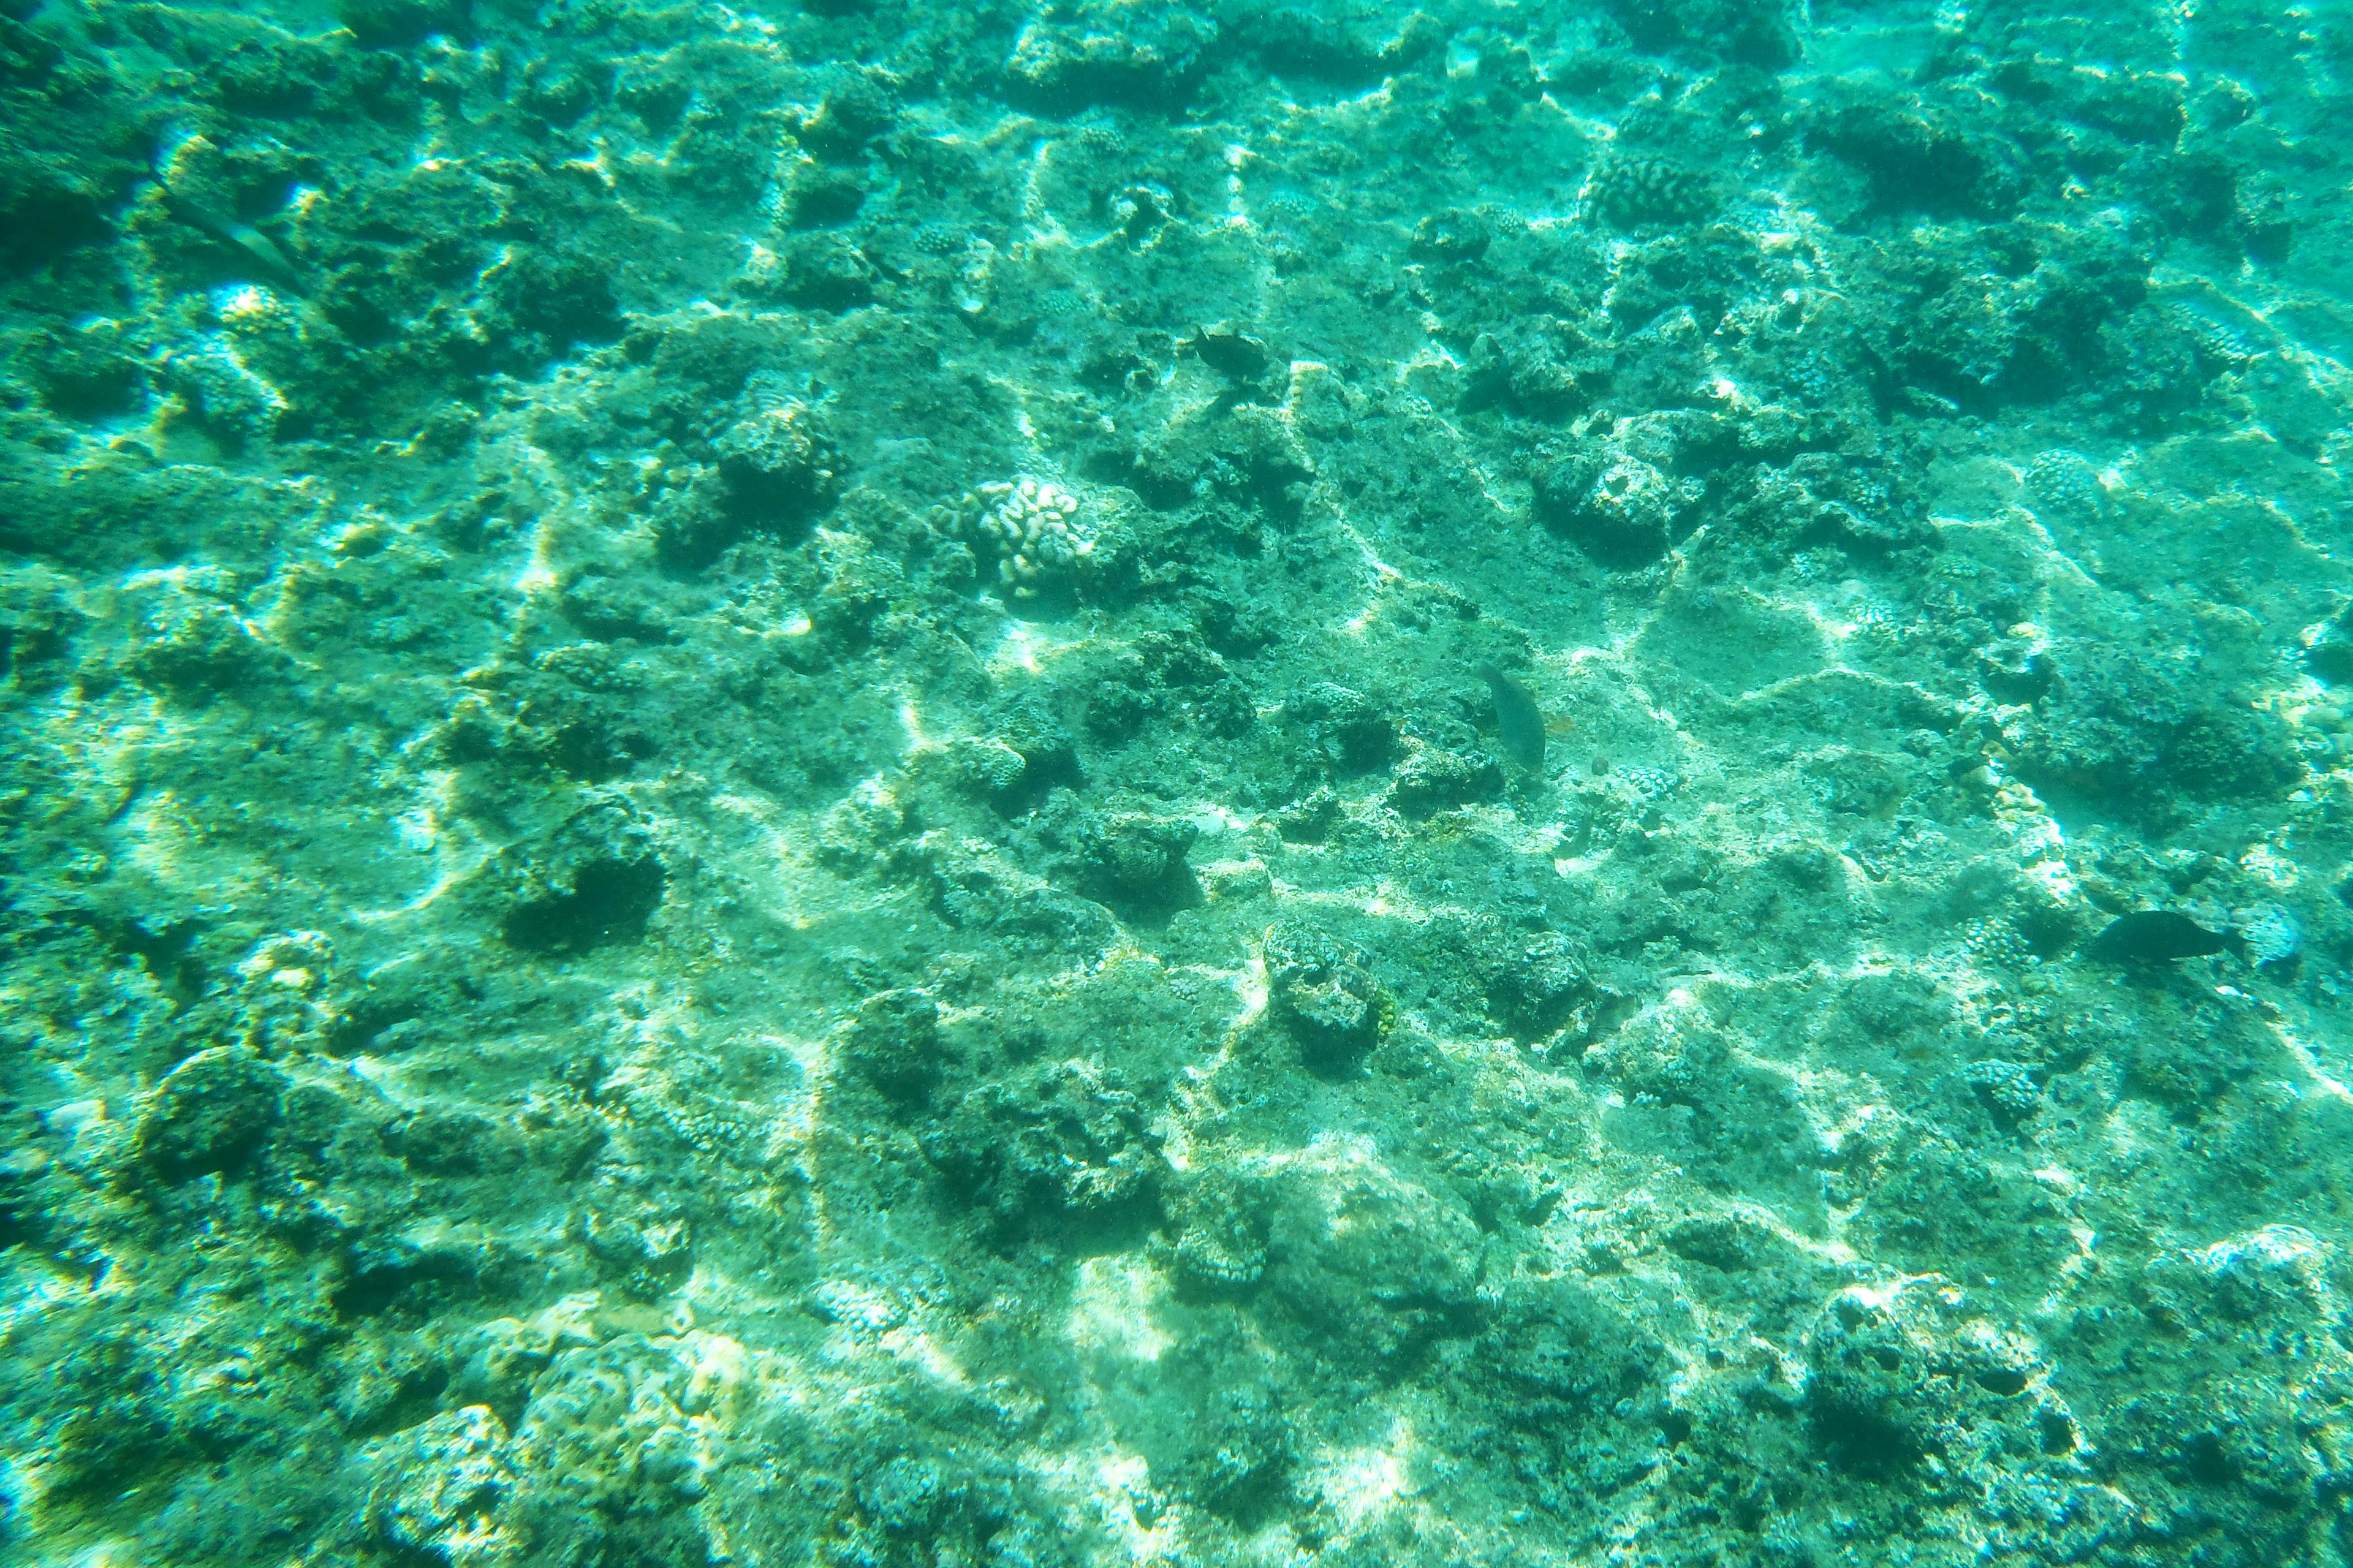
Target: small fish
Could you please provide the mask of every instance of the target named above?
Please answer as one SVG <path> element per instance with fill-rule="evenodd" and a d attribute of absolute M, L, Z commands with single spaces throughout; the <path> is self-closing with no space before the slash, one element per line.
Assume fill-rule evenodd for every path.
<path fill-rule="evenodd" d="M 217 244 L 237 251 L 253 264 L 263 281 L 298 295 L 308 295 L 309 289 L 297 268 L 282 248 L 266 234 L 234 218 L 217 215 L 164 188 L 166 207 L 174 219 L 205 234 Z"/>
<path fill-rule="evenodd" d="M 1188 345 L 1213 369 L 1233 380 L 1246 383 L 1254 382 L 1270 368 L 1273 358 L 1266 343 L 1246 332 L 1239 324 L 1229 321 L 1198 328 Z"/>
<path fill-rule="evenodd" d="M 165 173 L 171 159 L 159 154 L 151 164 L 151 173 L 164 196 L 166 210 L 174 220 L 203 234 L 219 245 L 237 251 L 253 264 L 262 280 L 299 296 L 308 296 L 309 289 L 289 254 L 269 236 L 232 216 L 215 211 L 184 193 L 174 190 Z"/>
<path fill-rule="evenodd" d="M 2233 933 L 2212 931 L 2176 910 L 2145 910 L 2120 916 L 2098 934 L 2085 949 L 2091 956 L 2110 962 L 2135 963 L 2159 963 L 2225 952 L 2240 944 L 2242 940 Z"/>
<path fill-rule="evenodd" d="M 1513 761 L 1529 773 L 1542 778 L 1545 769 L 1546 736 L 1546 718 L 1535 699 L 1523 685 L 1492 665 L 1481 667 L 1479 673 L 1490 687 L 1501 743 Z"/>

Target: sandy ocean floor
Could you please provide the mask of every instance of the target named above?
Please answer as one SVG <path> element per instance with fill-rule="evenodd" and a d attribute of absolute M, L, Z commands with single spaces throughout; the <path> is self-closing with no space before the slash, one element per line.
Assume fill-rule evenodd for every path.
<path fill-rule="evenodd" d="M 2339 5 L 1716 0 L 662 4 L 649 0 L 5 0 L 0 40 L 0 1561 L 54 1568 L 1210 1568 L 2344 1567 L 2353 1550 L 2353 12 Z"/>

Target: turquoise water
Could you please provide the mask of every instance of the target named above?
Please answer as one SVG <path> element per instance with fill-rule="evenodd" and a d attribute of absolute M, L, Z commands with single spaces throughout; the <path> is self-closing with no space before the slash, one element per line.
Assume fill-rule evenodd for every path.
<path fill-rule="evenodd" d="M 2340 476 L 2353 423 L 2353 12 L 2339 5 L 1247 4 L 353 0 L 234 5 L 0 4 L 0 1561 L 63 1568 L 1542 1564 L 1563 1568 L 2328 1568 L 2353 1556 L 2353 513 Z"/>

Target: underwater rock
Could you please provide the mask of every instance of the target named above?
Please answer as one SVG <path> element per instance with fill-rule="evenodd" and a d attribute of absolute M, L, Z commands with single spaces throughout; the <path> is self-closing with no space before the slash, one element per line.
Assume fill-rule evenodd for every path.
<path fill-rule="evenodd" d="M 2305 662 L 2316 676 L 2334 686 L 2353 685 L 2353 605 L 2349 605 L 2320 625 L 2305 647 Z"/>
<path fill-rule="evenodd" d="M 1346 1071 L 1376 1045 L 1390 1019 L 1395 1005 L 1369 967 L 1369 957 L 1361 947 L 1315 926 L 1287 921 L 1268 929 L 1262 942 L 1272 1012 L 1298 1044 L 1306 1065 L 1317 1071 Z"/>
<path fill-rule="evenodd" d="M 1157 1215 L 1163 1166 L 1146 1106 L 1118 1075 L 1076 1061 L 1037 1065 L 1008 1078 L 976 1085 L 919 1136 L 922 1149 L 961 1199 L 982 1212 L 997 1233 L 1008 1238 L 1121 1235 Z"/>
<path fill-rule="evenodd" d="M 140 1156 L 162 1176 L 175 1181 L 203 1173 L 237 1172 L 267 1145 L 280 1120 L 288 1079 L 278 1068 L 230 1047 L 216 1047 L 188 1058 L 164 1079 L 138 1126 Z"/>
<path fill-rule="evenodd" d="M 2035 1563 L 2267 1568 L 2342 1557 L 2353 1355 L 2344 1331 L 2343 1100 L 2313 1089 L 2345 1030 L 2348 706 L 2312 685 L 2353 686 L 2343 489 L 2346 7 L 1365 0 L 678 5 L 14 0 L 0 24 L 0 1109 L 1 1558 L 418 1568 L 1228 1564 Z"/>
<path fill-rule="evenodd" d="M 1474 261 L 1486 254 L 1495 240 L 1497 225 L 1487 213 L 1457 207 L 1427 216 L 1416 224 L 1408 252 L 1420 260 L 1449 264 Z"/>
<path fill-rule="evenodd" d="M 1811 1375 L 1805 1404 L 1813 1438 L 1820 1454 L 1850 1474 L 1894 1479 L 1935 1456 L 1972 1474 L 1990 1477 L 2013 1445 L 2056 1460 L 2052 1445 L 2036 1440 L 2035 1434 L 2064 1415 L 2064 1407 L 2030 1392 L 2041 1369 L 2028 1340 L 1979 1320 L 1972 1322 L 1915 1282 L 1881 1304 L 1851 1290 L 1839 1294 L 1807 1335 L 1805 1356 Z"/>
<path fill-rule="evenodd" d="M 1424 816 L 1438 810 L 1496 798 L 1503 794 L 1506 781 L 1504 769 L 1495 759 L 1482 752 L 1464 753 L 1424 744 L 1412 750 L 1396 768 L 1390 797 L 1399 811 L 1409 816 Z"/>
<path fill-rule="evenodd" d="M 648 922 L 661 904 L 668 876 L 658 858 L 649 854 L 628 858 L 613 857 L 587 859 L 573 869 L 567 885 L 516 905 L 501 920 L 500 935 L 512 946 L 527 951 L 554 953 L 579 952 L 613 942 L 633 942 L 642 940 Z"/>
<path fill-rule="evenodd" d="M 1279 809 L 1272 817 L 1282 837 L 1288 842 L 1313 844 L 1323 842 L 1340 812 L 1339 796 L 1329 786 L 1320 786 Z"/>
<path fill-rule="evenodd" d="M 1081 851 L 1092 883 L 1108 897 L 1124 901 L 1158 904 L 1185 899 L 1198 891 L 1187 857 L 1200 835 L 1199 826 L 1191 820 L 1132 812 L 1109 814 L 1091 821 L 1081 832 Z"/>
<path fill-rule="evenodd" d="M 1500 405 L 1525 417 L 1551 421 L 1566 420 L 1581 412 L 1608 388 L 1615 357 L 1572 321 L 1540 314 L 1482 334 L 1471 350 L 1460 407 L 1465 414 Z"/>
<path fill-rule="evenodd" d="M 941 918 L 958 930 L 990 933 L 991 940 L 1016 953 L 1097 953 L 1115 938 L 1117 927 L 1103 906 L 1062 889 L 1010 862 L 985 843 L 934 830 L 891 850 L 892 869 L 916 877 L 926 889 Z"/>
<path fill-rule="evenodd" d="M 399 1436 L 376 1461 L 380 1478 L 364 1505 L 366 1522 L 382 1545 L 393 1551 L 456 1563 L 496 1561 L 494 1516 L 516 1479 L 507 1456 L 507 1434 L 495 1414 L 482 1405 L 441 1412 Z"/>
<path fill-rule="evenodd" d="M 1483 1328 L 1493 1306 L 1479 1281 L 1480 1232 L 1470 1214 L 1450 1196 L 1373 1165 L 1347 1163 L 1298 1173 L 1288 1181 L 1271 1215 L 1269 1271 L 1261 1289 L 1270 1308 L 1290 1319 L 1322 1353 L 1345 1352 L 1345 1365 L 1361 1376 L 1408 1364 L 1440 1342 L 1471 1338 Z"/>
<path fill-rule="evenodd" d="M 471 0 L 337 0 L 335 15 L 361 43 L 371 47 L 415 45 L 433 34 L 448 34 L 461 39 L 467 37 Z"/>
<path fill-rule="evenodd" d="M 1501 1384 L 1508 1398 L 1535 1400 L 1549 1418 L 1603 1419 L 1618 1412 L 1623 1402 L 1655 1402 L 1666 1370 L 1664 1346 L 1593 1286 L 1569 1279 L 1514 1281 L 1502 1290 L 1496 1319 L 1476 1342 L 1473 1363 Z"/>
<path fill-rule="evenodd" d="M 922 1103 L 943 1077 L 945 1067 L 939 1028 L 939 1007 L 930 995 L 917 990 L 892 990 L 868 997 L 836 1039 L 835 1056 L 844 1068 L 902 1106 Z"/>
<path fill-rule="evenodd" d="M 1279 1391 L 1263 1384 L 1216 1389 L 1182 1476 L 1182 1484 L 1211 1512 L 1232 1520 L 1247 1528 L 1289 1500 L 1299 1447 L 1296 1430 L 1283 1410 Z"/>
<path fill-rule="evenodd" d="M 1030 765 L 1018 751 L 993 738 L 963 737 L 950 742 L 944 750 L 944 766 L 950 777 L 961 789 L 985 797 L 1004 798 L 1021 789 Z"/>
<path fill-rule="evenodd" d="M 45 405 L 63 416 L 82 421 L 94 421 L 127 413 L 138 405 L 149 387 L 149 371 L 124 342 L 119 329 L 87 322 L 69 330 L 49 327 L 26 347 L 29 372 Z"/>
<path fill-rule="evenodd" d="M 1493 1015 L 1519 1039 L 1535 1039 L 1565 1028 L 1577 1035 L 1594 1027 L 1609 1000 L 1592 977 L 1586 956 L 1574 940 L 1562 932 L 1548 932 L 1531 937 L 1514 948 L 1508 944 L 1478 952 L 1474 957 Z"/>
<path fill-rule="evenodd" d="M 1535 475 L 1536 508 L 1545 521 L 1579 544 L 1599 563 L 1614 567 L 1638 567 L 1663 556 L 1675 537 L 1682 498 L 1675 484 L 1651 464 L 1629 454 L 1603 452 L 1579 454 L 1539 468 Z"/>
<path fill-rule="evenodd" d="M 139 681 L 189 703 L 202 703 L 225 695 L 252 696 L 277 668 L 283 655 L 256 634 L 253 626 L 232 605 L 184 595 L 158 609 L 123 660 L 124 670 Z"/>
<path fill-rule="evenodd" d="M 854 69 L 843 72 L 826 92 L 816 111 L 800 122 L 797 132 L 801 144 L 835 162 L 852 161 L 895 123 L 898 110 L 891 79 L 884 72 Z"/>
<path fill-rule="evenodd" d="M 842 460 L 814 411 L 797 400 L 757 389 L 746 396 L 753 408 L 721 433 L 712 445 L 732 506 L 759 526 L 784 527 L 828 506 L 838 490 Z"/>
<path fill-rule="evenodd" d="M 1293 692 L 1284 705 L 1285 718 L 1306 728 L 1310 741 L 1330 762 L 1350 771 L 1368 771 L 1385 765 L 1394 754 L 1398 736 L 1398 721 L 1369 697 L 1334 682 L 1319 681 Z"/>
<path fill-rule="evenodd" d="M 1082 0 L 1079 4 L 1026 25 L 1005 65 L 1008 86 L 1018 95 L 1049 110 L 1067 111 L 1097 102 L 1166 110 L 1179 105 L 1219 40 L 1220 29 L 1214 17 L 1188 5 L 1124 0 Z"/>

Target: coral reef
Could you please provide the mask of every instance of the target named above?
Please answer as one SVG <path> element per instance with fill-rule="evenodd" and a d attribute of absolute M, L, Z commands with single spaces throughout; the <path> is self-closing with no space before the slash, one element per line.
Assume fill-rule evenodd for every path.
<path fill-rule="evenodd" d="M 707 3 L 261 0 L 229 7 L 78 0 L 0 10 L 0 1560 L 44 1564 L 936 1568 L 956 1565 L 2331 1568 L 2348 1554 L 2353 1174 L 2353 24 L 2340 5 L 1420 0 Z"/>

